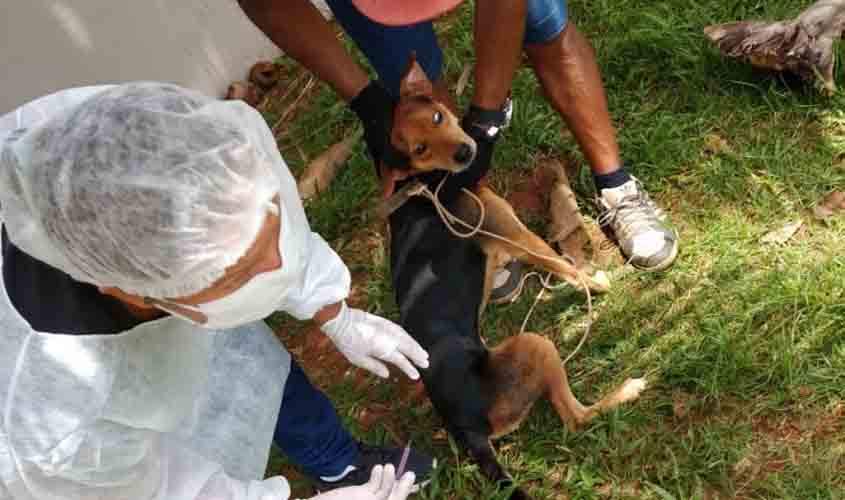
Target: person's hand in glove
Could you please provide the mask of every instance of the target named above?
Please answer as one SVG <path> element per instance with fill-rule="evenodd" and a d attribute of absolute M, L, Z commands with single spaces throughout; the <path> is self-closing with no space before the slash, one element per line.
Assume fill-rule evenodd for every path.
<path fill-rule="evenodd" d="M 359 486 L 340 488 L 323 493 L 311 498 L 310 500 L 405 500 L 412 492 L 415 480 L 414 472 L 407 472 L 397 480 L 392 463 L 385 466 L 380 465 L 373 468 L 369 483 Z"/>
<path fill-rule="evenodd" d="M 425 369 L 429 367 L 428 354 L 404 329 L 392 322 L 364 311 L 347 307 L 346 302 L 341 302 L 339 311 L 333 318 L 323 322 L 318 320 L 321 329 L 332 341 L 340 352 L 354 365 L 369 371 L 383 378 L 388 378 L 389 372 L 385 363 L 394 364 L 415 381 L 420 375 L 415 366 Z"/>
<path fill-rule="evenodd" d="M 349 106 L 362 123 L 364 131 L 364 138 L 369 152 L 377 167 L 382 160 L 389 141 L 392 128 L 392 115 L 397 102 L 386 90 L 382 85 L 375 81 L 371 81 L 357 96 L 350 101 Z"/>

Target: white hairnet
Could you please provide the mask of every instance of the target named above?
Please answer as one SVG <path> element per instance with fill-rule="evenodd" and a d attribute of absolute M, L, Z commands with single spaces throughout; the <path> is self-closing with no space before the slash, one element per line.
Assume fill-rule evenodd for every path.
<path fill-rule="evenodd" d="M 134 83 L 83 94 L 81 101 L 35 124 L 14 131 L 0 145 L 0 203 L 11 240 L 25 252 L 71 275 L 75 279 L 101 286 L 116 286 L 127 292 L 154 297 L 183 297 L 207 288 L 250 248 L 265 220 L 267 203 L 279 192 L 279 179 L 272 163 L 278 155 L 260 114 L 241 102 L 216 100 L 172 85 L 155 83 Z"/>

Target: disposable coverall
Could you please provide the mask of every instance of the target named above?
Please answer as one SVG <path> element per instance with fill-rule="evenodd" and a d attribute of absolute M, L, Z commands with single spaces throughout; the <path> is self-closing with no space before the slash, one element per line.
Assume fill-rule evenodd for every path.
<path fill-rule="evenodd" d="M 35 331 L 14 308 L 5 287 L 0 289 L 0 500 L 17 500 L 286 499 L 291 492 L 285 478 L 262 479 L 291 358 L 263 321 L 224 331 L 202 329 L 173 315 L 146 322 L 117 335 L 65 335 Z M 347 268 L 321 237 L 310 230 L 293 180 L 261 116 L 246 105 L 214 101 L 198 95 L 186 100 L 173 99 L 172 109 L 158 110 L 155 126 L 178 127 L 189 121 L 213 128 L 221 122 L 236 126 L 218 133 L 230 134 L 236 146 L 221 155 L 251 155 L 251 169 L 271 169 L 278 185 L 257 185 L 244 203 L 264 203 L 279 194 L 283 269 L 290 284 L 279 308 L 300 319 L 309 319 L 322 307 L 343 300 L 349 292 L 350 277 Z M 35 198 L 32 186 L 46 180 L 28 170 L 33 163 L 63 159 L 46 157 L 44 141 L 66 131 L 43 126 L 52 117 L 65 116 L 70 127 L 91 127 L 90 134 L 109 134 L 75 115 L 79 105 L 124 91 L 108 86 L 72 89 L 42 98 L 0 118 L 0 200 L 3 222 L 13 243 L 30 255 L 80 280 L 94 282 L 113 270 L 100 263 L 86 266 L 66 248 L 57 248 L 51 241 L 76 237 L 55 226 L 56 200 Z M 202 260 L 209 253 L 198 252 L 192 265 L 197 281 L 172 280 L 134 250 L 152 236 L 131 220 L 114 221 L 114 227 L 128 226 L 104 246 L 103 252 L 122 247 L 138 269 L 151 268 L 148 276 L 114 276 L 113 284 L 158 297 L 179 297 L 201 289 L 220 277 L 223 269 Z M 227 226 L 233 234 L 216 234 L 218 243 L 232 247 L 228 266 L 246 249 L 233 246 L 228 236 L 249 245 L 262 223 L 232 214 Z M 150 145 L 151 162 L 158 155 L 184 155 L 179 171 L 186 175 L 209 161 L 227 161 L 208 150 L 199 162 L 178 145 Z M 139 103 L 155 84 L 139 84 L 127 91 L 138 92 Z M 182 220 L 177 206 L 170 224 L 191 224 L 192 220 Z M 256 173 L 245 170 L 232 174 L 246 176 Z M 142 283 L 158 283 L 146 291 Z M 139 200 L 114 200 L 128 205 Z"/>

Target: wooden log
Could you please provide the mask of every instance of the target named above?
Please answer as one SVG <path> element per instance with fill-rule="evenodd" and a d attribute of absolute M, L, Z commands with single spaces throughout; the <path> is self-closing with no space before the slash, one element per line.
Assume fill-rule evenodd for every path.
<path fill-rule="evenodd" d="M 310 162 L 298 181 L 298 189 L 300 196 L 303 201 L 310 199 L 328 188 L 340 167 L 346 163 L 355 145 L 362 135 L 363 131 L 359 129 L 356 133 L 333 145 L 327 150 Z"/>
<path fill-rule="evenodd" d="M 551 220 L 548 229 L 548 239 L 552 244 L 556 244 L 561 252 L 571 258 L 578 269 L 589 271 L 589 265 L 592 260 L 592 242 L 580 212 L 575 195 L 571 188 L 565 168 L 559 161 L 551 161 L 543 167 L 548 169 L 554 180 L 549 193 L 549 212 Z"/>
<path fill-rule="evenodd" d="M 845 29 L 845 0 L 819 0 L 794 19 L 774 22 L 758 21 L 743 21 L 709 26 L 703 31 L 725 56 L 742 60 L 756 67 L 776 71 L 788 71 L 799 75 L 806 80 L 813 81 L 820 80 L 827 92 L 832 93 L 836 90 L 834 75 L 835 55 L 834 42 L 841 38 Z"/>

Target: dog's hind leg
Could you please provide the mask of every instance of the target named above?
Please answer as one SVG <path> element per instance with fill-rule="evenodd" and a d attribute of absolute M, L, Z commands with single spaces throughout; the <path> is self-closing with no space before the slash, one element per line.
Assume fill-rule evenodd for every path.
<path fill-rule="evenodd" d="M 627 402 L 637 399 L 646 386 L 646 379 L 628 379 L 614 390 L 592 405 L 585 406 L 579 402 L 572 392 L 564 366 L 555 347 L 553 356 L 546 356 L 546 364 L 544 368 L 547 377 L 548 391 L 548 398 L 565 424 L 573 431 L 584 425 L 598 415 Z"/>

